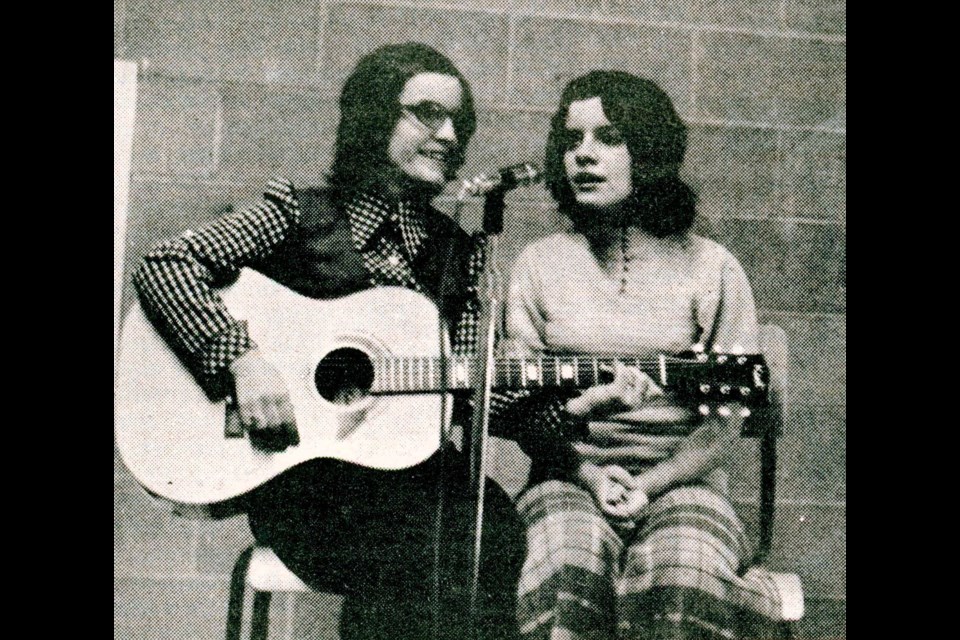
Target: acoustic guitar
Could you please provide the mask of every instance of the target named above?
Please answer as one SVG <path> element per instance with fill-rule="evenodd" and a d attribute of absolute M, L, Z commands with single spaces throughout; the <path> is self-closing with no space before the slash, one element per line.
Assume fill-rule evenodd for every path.
<path fill-rule="evenodd" d="M 472 388 L 478 364 L 471 358 L 441 357 L 442 334 L 437 306 L 424 295 L 402 287 L 374 287 L 339 299 L 319 300 L 305 297 L 255 271 L 245 268 L 236 282 L 219 292 L 231 314 L 247 322 L 249 334 L 285 380 L 295 411 L 300 443 L 281 452 L 267 452 L 250 445 L 230 401 L 211 401 L 136 303 L 127 314 L 121 336 L 116 392 L 116 443 L 124 464 L 148 492 L 184 507 L 210 505 L 234 499 L 309 458 L 328 457 L 376 469 L 404 469 L 429 458 L 440 446 L 441 430 L 450 425 L 451 396 L 441 392 Z M 761 406 L 767 397 L 768 371 L 761 355 L 716 354 L 660 355 L 653 358 L 575 355 L 496 359 L 492 380 L 494 389 L 561 387 L 585 388 L 610 379 L 614 361 L 641 368 L 662 386 L 696 403 L 737 402 L 747 406 Z"/>

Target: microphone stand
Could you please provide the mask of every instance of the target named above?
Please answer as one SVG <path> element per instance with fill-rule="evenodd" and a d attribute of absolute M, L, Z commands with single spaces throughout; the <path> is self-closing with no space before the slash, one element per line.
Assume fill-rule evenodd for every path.
<path fill-rule="evenodd" d="M 494 262 L 498 236 L 502 232 L 505 192 L 513 185 L 505 184 L 487 193 L 485 197 L 483 230 L 487 240 L 484 250 L 484 271 L 480 285 L 484 290 L 479 292 L 480 308 L 478 322 L 479 330 L 477 356 L 472 367 L 473 409 L 471 430 L 464 433 L 464 449 L 469 452 L 469 495 L 473 501 L 475 525 L 470 533 L 469 566 L 471 571 L 469 613 L 470 638 L 479 639 L 479 579 L 485 484 L 486 450 L 489 428 L 491 394 L 495 373 L 494 360 L 498 323 L 501 311 L 499 296 L 500 274 Z"/>

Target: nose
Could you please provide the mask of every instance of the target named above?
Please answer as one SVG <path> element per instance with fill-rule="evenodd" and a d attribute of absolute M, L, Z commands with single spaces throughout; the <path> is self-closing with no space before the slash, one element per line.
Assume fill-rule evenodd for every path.
<path fill-rule="evenodd" d="M 453 121 L 451 117 L 447 116 L 438 130 L 434 133 L 434 137 L 439 140 L 447 141 L 453 144 L 457 143 L 457 137 Z"/>
<path fill-rule="evenodd" d="M 574 150 L 574 155 L 576 163 L 581 166 L 597 163 L 596 152 L 596 147 L 594 138 L 590 135 L 585 135 L 581 141 Z"/>

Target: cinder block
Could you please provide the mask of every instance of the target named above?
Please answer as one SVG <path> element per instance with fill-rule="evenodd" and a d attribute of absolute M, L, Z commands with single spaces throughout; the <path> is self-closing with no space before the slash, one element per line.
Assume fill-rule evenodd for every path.
<path fill-rule="evenodd" d="M 339 621 L 343 597 L 329 593 L 318 593 L 314 594 L 296 594 L 294 608 L 293 640 L 339 640 Z"/>
<path fill-rule="evenodd" d="M 197 565 L 199 573 L 229 576 L 240 553 L 254 542 L 247 520 L 246 515 L 242 514 L 222 520 L 202 520 L 195 523 L 197 530 Z"/>
<path fill-rule="evenodd" d="M 790 29 L 816 33 L 835 34 L 846 34 L 846 2 L 842 0 L 786 0 L 785 5 L 786 26 Z"/>
<path fill-rule="evenodd" d="M 123 313 L 128 308 L 133 295 L 131 275 L 146 252 L 158 242 L 210 221 L 221 215 L 231 206 L 237 207 L 256 200 L 264 190 L 265 184 L 246 186 L 233 186 L 134 181 L 131 185 L 128 210 L 124 273 L 124 289 L 121 302 Z"/>
<path fill-rule="evenodd" d="M 385 44 L 417 41 L 434 47 L 449 58 L 469 82 L 477 102 L 485 105 L 502 104 L 505 98 L 508 40 L 508 16 L 478 12 L 464 12 L 448 9 L 427 9 L 344 4 L 331 6 L 323 37 L 325 43 L 322 60 L 322 88 L 331 95 L 339 95 L 346 79 L 362 56 Z"/>
<path fill-rule="evenodd" d="M 624 24 L 602 24 L 589 21 L 532 17 L 517 19 L 514 55 L 514 88 L 511 103 L 516 104 L 555 108 L 563 88 L 573 78 L 594 69 L 616 69 L 630 72 L 655 80 L 671 97 L 680 112 L 689 112 L 690 102 L 691 34 L 683 30 Z"/>
<path fill-rule="evenodd" d="M 147 495 L 135 487 L 115 481 L 114 496 L 114 571 L 122 575 L 146 576 L 153 574 L 193 574 L 195 570 L 193 551 L 192 531 L 190 522 L 170 515 L 151 501 Z"/>
<path fill-rule="evenodd" d="M 781 500 L 826 502 L 831 503 L 846 501 L 846 415 L 845 407 L 833 405 L 827 406 L 790 405 L 784 435 L 778 440 L 778 473 L 777 496 Z"/>
<path fill-rule="evenodd" d="M 489 442 L 487 475 L 498 484 L 514 499 L 526 485 L 529 476 L 530 460 L 520 449 L 515 441 L 492 437 Z"/>
<path fill-rule="evenodd" d="M 114 58 L 122 58 L 124 54 L 124 38 L 125 4 L 125 0 L 114 0 L 114 20 L 113 24 L 114 42 Z"/>
<path fill-rule="evenodd" d="M 761 311 L 761 321 L 774 323 L 784 328 L 787 334 L 790 353 L 790 402 L 797 404 L 845 406 L 846 400 L 846 324 L 844 316 L 814 316 Z"/>
<path fill-rule="evenodd" d="M 805 598 L 805 612 L 803 618 L 795 624 L 793 637 L 797 640 L 837 640 L 847 638 L 846 623 L 846 599 L 831 599 Z"/>
<path fill-rule="evenodd" d="M 765 565 L 774 570 L 797 573 L 801 577 L 805 598 L 846 600 L 846 507 L 842 504 L 788 503 L 778 502 L 775 516 L 774 533 L 771 554 Z M 748 537 L 752 545 L 756 545 L 758 526 L 756 505 L 735 503 L 736 508 L 747 529 Z"/>
<path fill-rule="evenodd" d="M 282 175 L 302 187 L 322 183 L 332 161 L 339 111 L 336 101 L 326 97 L 315 91 L 301 90 L 280 90 L 258 85 L 231 85 L 223 87 L 223 123 L 221 163 L 216 177 L 254 184 L 262 183 L 274 176 Z"/>
<path fill-rule="evenodd" d="M 169 80 L 153 77 L 142 82 L 138 85 L 132 160 L 133 174 L 146 173 L 186 176 L 208 176 L 217 164 L 217 142 L 221 113 L 220 97 L 215 88 L 201 83 Z"/>
<path fill-rule="evenodd" d="M 682 174 L 698 193 L 698 215 L 713 218 L 733 216 L 776 217 L 783 214 L 781 176 L 783 169 L 777 145 L 777 135 L 774 131 L 737 127 L 691 126 L 689 131 L 688 146 Z"/>
<path fill-rule="evenodd" d="M 845 120 L 846 99 L 845 88 L 846 65 L 844 44 L 802 39 L 715 32 L 700 34 L 702 54 L 698 58 L 697 109 L 702 116 L 730 120 L 804 126 L 833 126 Z"/>
<path fill-rule="evenodd" d="M 227 15 L 218 14 L 207 19 L 128 18 L 127 23 L 127 54 L 134 58 L 148 58 L 153 72 L 168 75 L 212 79 L 309 85 L 315 84 L 317 79 L 318 27 L 316 20 L 287 20 L 281 15 L 272 20 L 248 20 L 234 19 Z"/>
<path fill-rule="evenodd" d="M 114 640 L 206 640 L 222 637 L 225 631 L 229 586 L 228 580 L 114 578 Z M 287 617 L 284 613 L 287 595 L 277 593 L 272 600 L 269 637 L 284 640 L 290 636 Z M 244 628 L 248 634 L 249 599 L 248 595 L 247 614 L 244 621 Z"/>
<path fill-rule="evenodd" d="M 633 17 L 645 20 L 744 28 L 771 28 L 778 25 L 778 4 L 767 0 L 737 0 L 733 2 L 726 0 L 684 0 L 669 2 L 654 0 L 610 0 L 609 12 L 614 15 Z"/>
<path fill-rule="evenodd" d="M 782 155 L 786 159 L 785 186 L 788 197 L 785 204 L 791 217 L 813 218 L 846 223 L 846 133 L 793 132 L 784 132 L 781 137 L 783 148 Z"/>
<path fill-rule="evenodd" d="M 846 227 L 830 224 L 811 224 L 792 221 L 716 219 L 712 221 L 715 238 L 735 255 L 743 266 L 751 283 L 758 308 L 774 311 L 844 313 L 846 305 Z"/>
<path fill-rule="evenodd" d="M 308 21 L 315 17 L 317 2 L 313 0 L 258 0 L 254 2 L 238 2 L 232 0 L 126 0 L 131 17 L 143 20 L 163 20 L 197 22 L 223 20 L 257 22 L 298 21 Z"/>
<path fill-rule="evenodd" d="M 530 162 L 540 167 L 543 167 L 545 146 L 549 125 L 550 115 L 542 113 L 532 113 L 497 109 L 499 110 L 481 110 L 478 114 L 477 130 L 467 148 L 467 160 L 460 172 L 461 179 L 469 179 L 481 173 L 489 173 L 506 166 L 523 162 Z"/>
<path fill-rule="evenodd" d="M 513 0 L 515 14 L 526 15 L 564 15 L 568 14 L 581 15 L 601 15 L 603 11 L 604 0 Z"/>
<path fill-rule="evenodd" d="M 438 7 L 449 8 L 457 5 L 458 3 L 448 0 L 378 0 L 377 4 L 382 5 L 415 5 L 425 7 Z M 501 11 L 506 12 L 510 10 L 512 0 L 474 0 L 469 3 L 470 9 L 478 9 L 482 8 L 494 11 Z"/>

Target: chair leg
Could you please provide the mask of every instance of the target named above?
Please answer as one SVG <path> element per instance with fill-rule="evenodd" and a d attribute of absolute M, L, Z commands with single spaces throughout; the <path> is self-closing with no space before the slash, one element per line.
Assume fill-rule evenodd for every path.
<path fill-rule="evenodd" d="M 794 636 L 794 623 L 790 621 L 785 621 L 780 623 L 780 636 L 781 640 L 792 640 Z"/>
<path fill-rule="evenodd" d="M 226 640 L 240 640 L 246 578 L 253 549 L 252 545 L 239 555 L 232 572 L 226 629 Z"/>
<path fill-rule="evenodd" d="M 269 610 L 272 594 L 269 592 L 259 591 L 255 591 L 254 595 L 252 616 L 251 621 L 251 629 L 250 640 L 267 640 L 269 625 Z"/>

